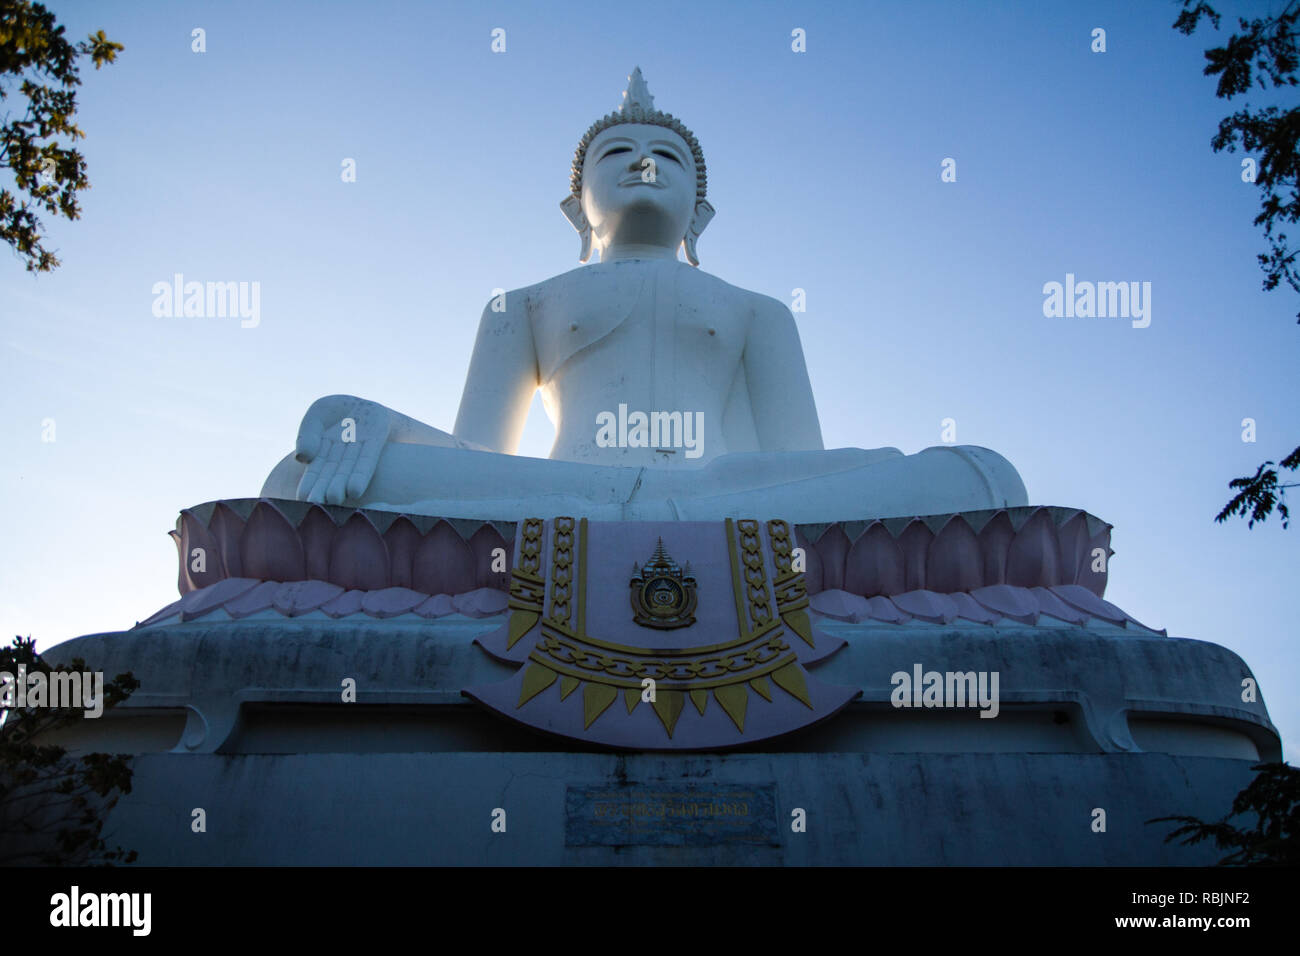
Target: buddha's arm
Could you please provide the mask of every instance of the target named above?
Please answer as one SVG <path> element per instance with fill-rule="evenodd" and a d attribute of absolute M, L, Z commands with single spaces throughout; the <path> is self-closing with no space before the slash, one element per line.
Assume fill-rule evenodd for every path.
<path fill-rule="evenodd" d="M 781 302 L 765 296 L 756 296 L 753 316 L 746 342 L 743 360 L 755 428 L 762 451 L 820 450 L 824 448 L 819 421 L 798 333 L 793 316 Z"/>
<path fill-rule="evenodd" d="M 386 448 L 396 445 L 426 445 L 498 451 L 516 450 L 536 381 L 536 363 L 522 293 L 514 292 L 505 297 L 515 308 L 499 313 L 485 308 L 454 434 L 450 434 L 372 401 L 348 395 L 330 395 L 315 401 L 303 418 L 294 452 L 275 467 L 262 488 L 265 495 L 338 504 L 364 501 Z"/>
<path fill-rule="evenodd" d="M 454 430 L 455 437 L 502 453 L 515 454 L 518 448 L 533 396 L 538 386 L 537 350 L 523 292 L 516 291 L 505 294 L 505 311 L 493 312 L 490 303 L 483 312 Z"/>

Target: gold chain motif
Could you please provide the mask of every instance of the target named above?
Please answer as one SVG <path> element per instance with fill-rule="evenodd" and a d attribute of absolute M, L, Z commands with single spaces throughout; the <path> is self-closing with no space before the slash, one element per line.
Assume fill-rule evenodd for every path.
<path fill-rule="evenodd" d="M 777 569 L 774 591 L 778 607 L 778 613 L 784 622 L 811 647 L 815 647 L 815 638 L 806 610 L 809 606 L 804 572 L 794 570 L 793 563 L 792 537 L 788 523 L 779 519 L 768 520 L 767 527 L 772 547 L 774 564 Z"/>
<path fill-rule="evenodd" d="M 544 596 L 544 581 L 541 575 L 541 546 L 543 522 L 539 519 L 524 519 L 522 526 L 522 536 L 519 561 L 511 574 L 509 606 L 514 609 L 540 612 Z"/>
<path fill-rule="evenodd" d="M 808 603 L 804 573 L 793 570 L 791 538 L 788 524 L 781 519 L 768 520 L 767 525 L 773 552 L 773 561 L 777 569 L 777 575 L 774 584 L 779 613 L 806 607 Z"/>
<path fill-rule="evenodd" d="M 788 524 L 784 520 L 774 519 L 767 522 L 768 533 L 771 540 L 773 553 L 773 561 L 777 571 L 776 583 L 780 583 L 794 576 L 798 573 L 793 570 L 792 563 L 792 551 Z"/>
<path fill-rule="evenodd" d="M 751 519 L 736 520 L 741 549 L 741 559 L 744 566 L 744 580 L 747 590 L 749 614 L 756 631 L 771 623 L 774 618 L 770 604 L 760 540 L 758 522 Z"/>
<path fill-rule="evenodd" d="M 640 687 L 640 681 L 648 677 L 657 681 L 684 682 L 694 689 L 753 680 L 785 664 L 790 647 L 778 633 L 754 642 L 749 648 L 727 653 L 700 656 L 690 660 L 666 660 L 653 657 L 621 656 L 588 649 L 580 642 L 544 629 L 542 638 L 530 658 L 559 672 L 589 680 L 629 687 Z"/>
<path fill-rule="evenodd" d="M 541 576 L 541 547 L 543 523 L 542 519 L 534 518 L 524 519 L 523 526 L 523 538 L 519 566 L 519 570 L 531 577 L 540 580 Z"/>
<path fill-rule="evenodd" d="M 550 612 L 547 619 L 567 631 L 571 613 L 573 571 L 574 519 L 570 517 L 557 517 L 553 524 L 552 542 Z"/>

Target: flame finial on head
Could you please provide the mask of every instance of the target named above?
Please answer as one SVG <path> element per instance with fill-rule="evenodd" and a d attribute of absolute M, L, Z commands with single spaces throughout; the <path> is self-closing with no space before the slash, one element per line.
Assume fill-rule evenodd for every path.
<path fill-rule="evenodd" d="M 649 91 L 638 65 L 629 77 L 628 87 L 623 94 L 623 103 L 621 107 L 622 111 L 639 110 L 648 112 L 653 111 L 654 107 L 653 97 Z"/>

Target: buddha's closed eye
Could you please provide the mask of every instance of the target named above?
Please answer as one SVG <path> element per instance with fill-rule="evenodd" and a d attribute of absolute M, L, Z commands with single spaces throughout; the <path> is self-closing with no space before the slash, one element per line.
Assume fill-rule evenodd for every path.
<path fill-rule="evenodd" d="M 657 149 L 652 151 L 654 156 L 671 161 L 680 166 L 682 165 L 680 158 L 671 152 L 663 149 Z M 631 153 L 632 149 L 627 146 L 616 146 L 610 148 L 601 155 L 602 160 L 606 158 L 620 154 Z"/>

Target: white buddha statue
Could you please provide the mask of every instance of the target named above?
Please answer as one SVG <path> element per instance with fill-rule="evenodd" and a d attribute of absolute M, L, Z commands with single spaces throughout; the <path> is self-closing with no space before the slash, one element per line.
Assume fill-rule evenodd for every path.
<path fill-rule="evenodd" d="M 452 435 L 365 399 L 334 394 L 314 402 L 302 421 L 296 447 L 269 475 L 261 495 L 426 514 L 507 520 L 563 514 L 601 520 L 714 520 L 726 517 L 778 517 L 798 523 L 941 513 L 1028 504 L 1025 489 L 1013 465 L 994 452 L 977 446 L 937 446 L 907 457 L 895 448 L 825 450 L 795 320 L 783 302 L 730 285 L 698 269 L 697 241 L 715 212 L 707 201 L 704 157 L 695 136 L 672 116 L 656 109 L 638 68 L 630 77 L 622 107 L 592 125 L 576 150 L 570 194 L 560 206 L 581 237 L 581 263 L 598 251 L 600 261 L 498 297 L 485 307 Z M 533 394 L 539 389 L 557 434 L 548 460 L 516 455 Z"/>

